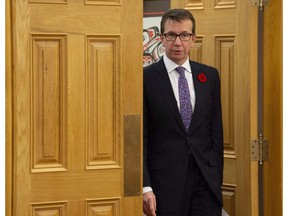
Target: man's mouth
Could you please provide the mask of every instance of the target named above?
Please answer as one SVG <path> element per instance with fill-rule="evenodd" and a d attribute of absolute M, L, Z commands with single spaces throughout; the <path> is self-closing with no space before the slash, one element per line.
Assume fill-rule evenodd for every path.
<path fill-rule="evenodd" d="M 173 51 L 175 54 L 179 54 L 183 52 L 180 50 L 175 50 Z"/>

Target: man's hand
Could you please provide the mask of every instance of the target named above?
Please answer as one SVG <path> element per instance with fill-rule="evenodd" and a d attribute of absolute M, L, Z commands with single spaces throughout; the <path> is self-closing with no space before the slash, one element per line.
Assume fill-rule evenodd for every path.
<path fill-rule="evenodd" d="M 145 215 L 150 216 L 156 216 L 156 212 L 155 214 L 156 208 L 156 198 L 153 192 L 151 191 L 152 192 L 147 192 L 143 194 L 143 213 L 144 211 Z"/>

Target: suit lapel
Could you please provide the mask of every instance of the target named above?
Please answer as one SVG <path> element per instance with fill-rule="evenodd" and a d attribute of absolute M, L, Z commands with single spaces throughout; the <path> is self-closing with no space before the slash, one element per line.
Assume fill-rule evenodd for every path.
<path fill-rule="evenodd" d="M 164 64 L 163 58 L 161 58 L 158 62 L 159 65 L 158 65 L 156 73 L 154 73 L 154 77 L 159 87 L 159 89 L 163 96 L 170 110 L 176 119 L 177 122 L 179 126 L 182 130 L 186 131 L 180 115 L 177 103 L 168 74 Z"/>
<path fill-rule="evenodd" d="M 190 61 L 191 68 L 192 72 L 194 86 L 196 98 L 194 110 L 190 124 L 190 127 L 189 132 L 192 133 L 197 127 L 197 125 L 198 119 L 203 109 L 203 103 L 205 99 L 203 95 L 203 94 L 205 91 L 204 89 L 205 85 L 198 80 L 198 76 L 201 72 L 201 67 L 200 69 L 199 65 L 194 62 Z"/>

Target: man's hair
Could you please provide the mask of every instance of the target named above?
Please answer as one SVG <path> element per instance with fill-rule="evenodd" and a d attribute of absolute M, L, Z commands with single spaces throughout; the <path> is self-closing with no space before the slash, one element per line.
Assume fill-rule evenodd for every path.
<path fill-rule="evenodd" d="M 161 34 L 165 33 L 164 32 L 165 24 L 167 20 L 173 20 L 179 22 L 181 22 L 185 20 L 191 20 L 192 24 L 192 33 L 195 34 L 195 30 L 196 28 L 195 24 L 195 20 L 192 14 L 188 10 L 182 9 L 173 9 L 164 13 L 162 17 L 161 24 Z"/>

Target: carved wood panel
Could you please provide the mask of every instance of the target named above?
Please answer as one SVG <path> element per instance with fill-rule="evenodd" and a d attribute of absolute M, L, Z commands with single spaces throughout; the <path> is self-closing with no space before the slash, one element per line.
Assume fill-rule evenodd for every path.
<path fill-rule="evenodd" d="M 67 47 L 66 42 L 66 35 L 40 34 L 32 34 L 31 37 L 32 45 L 31 60 L 32 64 L 31 81 L 31 95 L 32 99 L 31 101 L 32 143 L 31 147 L 32 163 L 32 172 L 62 171 L 66 170 L 67 157 L 66 152 L 67 140 L 67 133 L 66 116 L 67 110 L 66 106 L 67 102 L 66 89 L 67 85 L 66 64 Z"/>
<path fill-rule="evenodd" d="M 229 215 L 230 216 L 235 216 L 236 214 L 236 187 L 232 185 L 224 185 L 222 188 L 223 202 L 223 206 L 225 210 Z"/>
<path fill-rule="evenodd" d="M 118 58 L 120 50 L 120 36 L 87 36 L 87 53 L 88 65 L 86 77 L 87 89 L 87 114 L 86 118 L 87 124 L 87 169 L 114 167 L 116 168 L 120 166 L 119 162 L 120 160 L 119 150 L 117 145 L 119 137 L 119 117 L 118 113 L 120 109 L 119 102 L 120 91 L 119 93 L 120 79 L 119 58 Z M 102 133 L 99 132 L 101 128 Z"/>
<path fill-rule="evenodd" d="M 101 215 L 110 216 L 116 216 L 120 215 L 120 199 L 116 198 L 115 199 L 111 199 L 95 200 L 91 199 L 86 201 L 86 210 L 87 216 Z"/>
<path fill-rule="evenodd" d="M 237 1 L 235 0 L 215 0 L 215 8 L 218 9 L 233 8 L 237 7 L 236 6 Z"/>
<path fill-rule="evenodd" d="M 221 85 L 222 113 L 223 111 L 223 125 L 225 133 L 224 134 L 224 145 L 225 153 L 230 155 L 235 156 L 234 130 L 234 116 L 236 115 L 234 107 L 234 87 L 235 71 L 234 67 L 235 63 L 234 61 L 235 51 L 235 35 L 215 35 L 215 64 L 218 69 L 220 73 Z"/>
<path fill-rule="evenodd" d="M 186 5 L 186 9 L 191 10 L 203 10 L 204 8 L 204 4 L 203 0 L 189 0 L 189 1 Z"/>
<path fill-rule="evenodd" d="M 121 0 L 85 0 L 85 4 L 96 5 L 115 5 L 113 6 L 121 5 Z"/>
<path fill-rule="evenodd" d="M 67 216 L 67 202 L 47 202 L 45 203 L 35 203 L 31 204 L 32 212 L 31 216 Z"/>
<path fill-rule="evenodd" d="M 196 40 L 192 48 L 191 47 L 190 53 L 189 55 L 191 60 L 192 60 L 202 63 L 203 47 L 203 36 L 201 35 L 197 35 Z"/>

